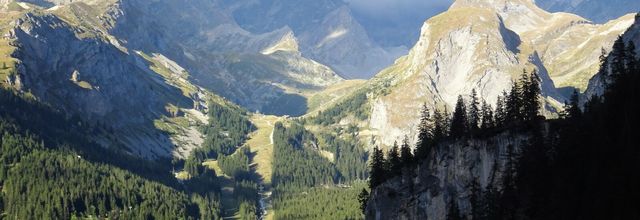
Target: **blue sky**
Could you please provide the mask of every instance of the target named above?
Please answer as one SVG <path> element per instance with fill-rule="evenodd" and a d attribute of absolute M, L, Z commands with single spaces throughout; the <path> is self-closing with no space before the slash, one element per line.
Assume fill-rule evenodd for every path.
<path fill-rule="evenodd" d="M 387 46 L 397 46 L 402 45 L 410 47 L 414 44 L 419 35 L 420 28 L 425 20 L 448 9 L 453 0 L 344 0 L 350 4 L 350 7 L 358 19 L 365 27 L 369 33 L 370 37 Z"/>
<path fill-rule="evenodd" d="M 451 4 L 452 0 L 345 0 L 350 4 L 352 9 L 363 15 L 374 16 L 385 16 L 394 20 L 401 19 L 407 17 L 421 17 L 428 18 L 447 9 Z"/>

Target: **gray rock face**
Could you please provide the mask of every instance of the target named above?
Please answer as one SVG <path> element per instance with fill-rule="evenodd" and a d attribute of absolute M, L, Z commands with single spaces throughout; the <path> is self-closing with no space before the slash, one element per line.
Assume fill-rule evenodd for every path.
<path fill-rule="evenodd" d="M 117 142 L 129 148 L 132 153 L 149 158 L 164 157 L 168 156 L 173 147 L 165 134 L 154 129 L 153 121 L 165 113 L 164 106 L 171 103 L 183 106 L 193 106 L 192 102 L 182 95 L 181 91 L 165 84 L 159 76 L 147 68 L 141 58 L 123 52 L 100 37 L 83 38 L 79 37 L 87 30 L 72 27 L 54 16 L 28 14 L 16 22 L 15 37 L 17 48 L 13 56 L 21 61 L 18 67 L 24 90 L 30 92 L 41 101 L 63 110 L 71 116 L 76 115 L 91 123 L 103 125 L 113 128 L 114 135 L 122 138 L 115 140 L 104 137 L 97 137 L 99 141 L 111 145 Z"/>
<path fill-rule="evenodd" d="M 633 22 L 633 16 L 627 15 L 603 25 L 594 24 L 578 16 L 565 13 L 549 13 L 536 6 L 532 0 L 457 0 L 447 12 L 431 18 L 425 22 L 418 42 L 405 57 L 400 58 L 391 66 L 384 70 L 366 85 L 373 92 L 368 96 L 371 109 L 370 119 L 364 129 L 368 129 L 379 144 L 388 146 L 407 135 L 411 141 L 415 140 L 421 107 L 424 102 L 431 108 L 447 106 L 449 110 L 453 109 L 458 95 L 466 97 L 475 89 L 480 97 L 495 106 L 496 99 L 504 90 L 509 90 L 513 81 L 519 79 L 524 68 L 529 72 L 535 69 L 540 77 L 545 109 L 540 109 L 545 116 L 553 117 L 554 113 L 562 108 L 562 103 L 566 98 L 558 89 L 576 88 L 585 89 L 589 80 L 598 70 L 598 58 L 601 48 L 610 48 L 618 34 L 623 33 Z"/>
<path fill-rule="evenodd" d="M 242 27 L 253 32 L 266 33 L 272 30 L 284 27 L 290 27 L 299 39 L 303 55 L 329 66 L 342 76 L 346 78 L 369 78 L 386 66 L 390 65 L 394 60 L 406 51 L 393 51 L 384 49 L 370 39 L 366 31 L 354 17 L 348 5 L 340 0 L 271 0 L 259 1 L 241 0 L 229 4 L 234 17 Z"/>
<path fill-rule="evenodd" d="M 403 170 L 403 174 L 386 182 L 373 190 L 365 214 L 367 219 L 383 220 L 404 219 L 414 219 L 435 220 L 446 219 L 449 201 L 455 200 L 462 214 L 467 217 L 471 211 L 470 199 L 471 191 L 469 186 L 474 182 L 478 183 L 483 188 L 490 184 L 499 189 L 503 172 L 509 160 L 507 156 L 509 151 L 518 152 L 522 147 L 522 142 L 527 139 L 526 135 L 503 133 L 491 138 L 480 140 L 457 141 L 440 145 L 429 157 L 429 161 L 424 161 L 414 170 Z"/>
<path fill-rule="evenodd" d="M 284 27 L 268 32 L 256 34 L 242 29 L 218 1 L 178 1 L 164 2 L 133 0 L 127 0 L 112 8 L 108 13 L 112 22 L 108 24 L 110 33 L 122 40 L 127 48 L 152 53 L 161 53 L 175 61 L 189 71 L 194 83 L 223 96 L 253 111 L 260 111 L 268 114 L 285 115 L 300 115 L 306 113 L 306 98 L 297 93 L 289 92 L 293 90 L 315 89 L 330 85 L 341 80 L 332 70 L 303 56 L 297 50 L 298 39 L 290 28 Z M 276 48 L 288 51 L 288 53 L 276 53 L 272 49 L 276 45 L 288 45 L 294 45 L 289 48 Z M 290 43 L 280 43 L 286 40 Z"/>
<path fill-rule="evenodd" d="M 601 71 L 611 72 L 610 67 L 606 67 L 599 72 L 590 79 L 589 84 L 587 88 L 583 94 L 581 100 L 582 104 L 586 103 L 591 97 L 595 96 L 599 96 L 603 95 L 607 83 L 610 83 L 608 78 L 604 76 L 606 74 Z M 625 43 L 633 42 L 636 45 L 640 45 L 640 14 L 637 14 L 635 18 L 635 22 L 622 36 Z M 640 54 L 640 48 L 636 47 L 636 54 Z M 608 57 L 609 65 L 613 57 Z"/>

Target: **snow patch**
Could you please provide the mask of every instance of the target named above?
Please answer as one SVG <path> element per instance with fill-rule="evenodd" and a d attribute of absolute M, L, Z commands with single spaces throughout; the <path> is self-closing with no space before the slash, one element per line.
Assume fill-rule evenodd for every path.
<path fill-rule="evenodd" d="M 31 6 L 30 8 L 29 4 L 22 2 L 17 2 L 18 5 L 24 9 L 31 9 Z"/>
<path fill-rule="evenodd" d="M 60 8 L 60 7 L 61 6 L 57 5 L 55 6 L 54 6 L 50 8 L 47 9 L 47 11 L 54 11 Z"/>
<path fill-rule="evenodd" d="M 319 43 L 317 47 L 319 48 L 323 46 L 326 43 L 335 39 L 337 39 L 343 36 L 349 32 L 347 29 L 343 28 L 339 28 L 333 31 L 328 35 Z"/>

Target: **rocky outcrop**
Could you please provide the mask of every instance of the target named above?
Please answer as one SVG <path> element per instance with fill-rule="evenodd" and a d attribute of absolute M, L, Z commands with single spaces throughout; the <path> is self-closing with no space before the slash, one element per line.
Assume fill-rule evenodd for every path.
<path fill-rule="evenodd" d="M 606 68 L 601 68 L 599 72 L 590 79 L 588 87 L 582 95 L 581 101 L 584 104 L 594 96 L 600 96 L 604 93 L 607 83 L 610 83 L 610 79 L 605 76 L 610 72 L 610 67 L 604 67 Z M 627 43 L 632 42 L 636 45 L 640 45 L 640 13 L 635 16 L 635 21 L 633 25 L 622 35 L 623 40 Z M 640 54 L 640 48 L 636 47 L 636 54 Z M 613 57 L 608 57 L 608 62 L 610 65 Z"/>
<path fill-rule="evenodd" d="M 563 87 L 585 89 L 588 81 L 598 71 L 600 48 L 610 48 L 617 36 L 633 23 L 633 16 L 628 15 L 603 25 L 594 24 L 578 16 L 564 13 L 549 13 L 539 8 L 530 0 L 505 1 L 501 0 L 457 0 L 448 11 L 427 20 L 423 26 L 420 38 L 408 55 L 397 60 L 395 64 L 382 71 L 364 87 L 370 88 L 369 103 L 372 109 L 368 127 L 380 144 L 388 146 L 407 135 L 414 141 L 416 131 L 421 107 L 424 103 L 433 108 L 447 108 L 451 111 L 458 95 L 468 96 L 474 88 L 482 99 L 493 105 L 500 94 L 509 89 L 513 80 L 518 80 L 524 69 L 530 72 L 535 69 L 540 76 L 545 104 L 544 113 L 551 117 L 560 109 L 566 96 L 557 89 Z"/>
<path fill-rule="evenodd" d="M 386 66 L 390 65 L 398 57 L 407 51 L 394 51 L 383 48 L 371 39 L 365 29 L 354 17 L 348 5 L 343 0 L 318 0 L 310 1 L 288 0 L 265 0 L 256 2 L 247 0 L 229 2 L 234 17 L 242 27 L 253 32 L 264 33 L 283 27 L 290 27 L 298 37 L 301 51 L 303 55 L 333 68 L 337 73 L 346 78 L 369 78 Z"/>
<path fill-rule="evenodd" d="M 405 219 L 418 219 L 433 220 L 446 219 L 448 205 L 453 199 L 464 216 L 468 216 L 471 211 L 470 197 L 472 193 L 470 187 L 474 182 L 484 189 L 490 184 L 499 190 L 503 171 L 509 160 L 507 156 L 511 152 L 518 152 L 522 147 L 523 141 L 527 140 L 527 135 L 506 132 L 484 139 L 475 139 L 445 143 L 439 145 L 426 160 L 421 162 L 415 169 L 404 169 L 402 175 L 391 179 L 372 190 L 365 213 L 366 219 L 384 220 Z"/>
<path fill-rule="evenodd" d="M 135 0 L 126 0 L 109 10 L 106 26 L 112 34 L 123 42 L 125 47 L 149 53 L 160 53 L 175 61 L 190 72 L 190 78 L 193 83 L 219 94 L 252 111 L 258 111 L 268 114 L 297 116 L 306 113 L 306 98 L 301 94 L 303 90 L 317 90 L 342 80 L 333 70 L 306 57 L 298 51 L 298 39 L 292 30 L 285 26 L 262 33 L 253 33 L 241 28 L 221 3 L 216 1 L 183 1 L 159 2 Z"/>
<path fill-rule="evenodd" d="M 12 56 L 19 60 L 18 73 L 22 82 L 22 91 L 31 93 L 40 101 L 59 109 L 71 116 L 77 116 L 90 123 L 111 128 L 115 133 L 96 136 L 97 141 L 108 146 L 123 144 L 133 154 L 148 158 L 168 157 L 173 147 L 167 135 L 155 128 L 152 121 L 165 114 L 164 108 L 168 103 L 191 107 L 193 102 L 183 95 L 179 90 L 164 83 L 160 76 L 149 69 L 140 58 L 124 52 L 108 42 L 105 37 L 97 37 L 83 38 L 83 33 L 91 31 L 71 26 L 53 15 L 27 14 L 18 20 L 13 31 L 17 48 Z"/>

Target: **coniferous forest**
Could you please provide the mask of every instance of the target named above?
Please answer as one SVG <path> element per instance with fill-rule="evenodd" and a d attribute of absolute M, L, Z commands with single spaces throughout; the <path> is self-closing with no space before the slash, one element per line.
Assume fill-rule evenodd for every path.
<path fill-rule="evenodd" d="M 640 12 L 640 0 L 458 0 L 440 1 L 418 0 L 163 0 L 0 0 L 0 220 L 80 219 L 131 220 L 308 220 L 446 220 L 640 220 L 640 86 Z"/>
<path fill-rule="evenodd" d="M 639 195 L 640 176 L 637 171 L 640 167 L 640 151 L 634 137 L 640 123 L 638 98 L 640 94 L 640 60 L 635 53 L 635 46 L 632 41 L 627 43 L 620 37 L 615 43 L 610 55 L 601 57 L 600 79 L 606 86 L 602 96 L 582 97 L 575 91 L 558 119 L 544 119 L 540 114 L 540 85 L 536 72 L 524 73 L 519 81 L 514 83 L 511 90 L 499 97 L 496 109 L 479 102 L 474 90 L 466 100 L 460 96 L 451 117 L 437 109 L 432 115 L 425 106 L 419 129 L 419 138 L 414 155 L 398 153 L 398 147 L 394 146 L 386 153 L 376 146 L 371 155 L 369 187 L 375 188 L 403 173 L 403 168 L 415 169 L 416 163 L 429 163 L 431 152 L 439 147 L 463 140 L 481 139 L 506 131 L 524 134 L 529 137 L 521 149 L 511 149 L 506 156 L 507 162 L 501 179 L 495 179 L 484 189 L 477 182 L 467 186 L 471 191 L 471 213 L 462 214 L 456 201 L 451 200 L 447 205 L 447 219 L 640 219 L 640 212 L 635 201 Z M 364 190 L 359 196 L 362 210 L 366 209 L 370 194 Z"/>
<path fill-rule="evenodd" d="M 0 108 L 0 130 L 2 141 L 0 179 L 3 190 L 1 207 L 5 217 L 11 219 L 65 219 L 89 217 L 131 219 L 165 219 L 178 217 L 185 219 L 210 219 L 219 217 L 217 194 L 209 189 L 198 193 L 186 189 L 173 179 L 169 172 L 170 167 L 161 165 L 161 161 L 155 162 L 145 162 L 113 150 L 103 148 L 85 138 L 88 130 L 107 129 L 82 123 L 71 118 L 67 118 L 45 106 L 28 101 L 8 91 L 0 91 L 0 99 L 3 104 Z"/>

